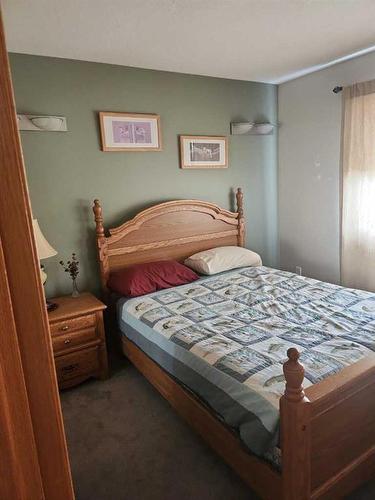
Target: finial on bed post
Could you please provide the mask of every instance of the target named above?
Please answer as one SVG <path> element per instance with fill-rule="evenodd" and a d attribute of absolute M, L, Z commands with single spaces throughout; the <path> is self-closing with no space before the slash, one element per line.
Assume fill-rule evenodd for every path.
<path fill-rule="evenodd" d="M 243 199 L 243 193 L 241 188 L 238 188 L 236 194 L 237 205 L 238 219 L 238 245 L 242 247 L 244 247 L 245 243 L 245 225 L 244 220 Z"/>
<path fill-rule="evenodd" d="M 311 482 L 311 405 L 309 400 L 306 396 L 302 385 L 305 371 L 303 366 L 299 361 L 299 351 L 293 347 L 287 350 L 288 359 L 283 365 L 283 370 L 286 381 L 285 393 L 280 399 L 280 422 L 282 461 L 282 481 L 283 499 L 296 500 L 311 498 L 312 487 Z"/>
<path fill-rule="evenodd" d="M 104 230 L 102 212 L 102 208 L 98 199 L 95 199 L 94 202 L 93 211 L 95 216 L 96 228 L 96 234 L 99 238 L 99 236 L 104 236 Z"/>
<path fill-rule="evenodd" d="M 288 349 L 287 353 L 288 359 L 283 365 L 283 370 L 286 381 L 286 386 L 284 394 L 285 398 L 289 401 L 294 402 L 298 402 L 304 399 L 305 395 L 302 384 L 304 377 L 305 371 L 303 365 L 299 361 L 300 354 L 298 350 L 292 347 Z"/>
<path fill-rule="evenodd" d="M 107 252 L 107 240 L 105 234 L 103 223 L 102 208 L 100 203 L 98 199 L 94 199 L 93 211 L 95 216 L 96 230 L 96 236 L 98 257 L 100 268 L 102 288 L 105 295 L 104 299 L 106 300 L 107 291 L 107 282 L 109 275 L 109 264 Z"/>

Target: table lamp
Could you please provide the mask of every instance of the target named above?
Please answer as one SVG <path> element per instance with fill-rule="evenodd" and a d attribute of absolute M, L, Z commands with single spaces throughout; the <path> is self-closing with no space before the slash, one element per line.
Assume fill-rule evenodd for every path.
<path fill-rule="evenodd" d="M 39 261 L 57 255 L 57 251 L 50 245 L 42 233 L 37 219 L 33 219 L 33 227 L 37 250 Z M 40 267 L 40 275 L 43 286 L 47 279 L 47 275 L 42 265 Z M 57 305 L 46 300 L 46 306 L 48 311 L 55 309 Z"/>

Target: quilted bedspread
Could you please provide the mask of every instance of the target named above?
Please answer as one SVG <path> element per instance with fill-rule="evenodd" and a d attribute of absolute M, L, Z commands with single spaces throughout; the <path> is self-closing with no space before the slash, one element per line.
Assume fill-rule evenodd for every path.
<path fill-rule="evenodd" d="M 122 330 L 128 335 L 126 325 L 134 332 L 128 336 L 174 376 L 199 396 L 234 429 L 239 431 L 246 445 L 257 454 L 263 454 L 275 442 L 278 425 L 278 404 L 285 385 L 282 369 L 288 347 L 297 347 L 301 354 L 301 361 L 305 368 L 305 387 L 317 382 L 362 358 L 375 349 L 375 293 L 350 289 L 262 266 L 241 269 L 202 279 L 197 282 L 126 301 L 121 312 Z M 158 356 L 162 350 L 168 359 Z M 142 345 L 138 344 L 141 336 L 145 337 Z M 150 351 L 149 344 L 153 345 L 154 352 Z M 266 430 L 266 436 L 262 436 L 262 430 Z M 235 407 L 229 408 L 231 400 Z"/>

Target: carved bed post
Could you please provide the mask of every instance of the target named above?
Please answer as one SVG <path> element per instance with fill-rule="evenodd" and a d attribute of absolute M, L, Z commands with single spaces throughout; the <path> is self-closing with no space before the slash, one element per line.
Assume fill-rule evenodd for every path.
<path fill-rule="evenodd" d="M 305 500 L 311 497 L 311 454 L 310 441 L 311 437 L 310 422 L 310 402 L 305 395 L 302 384 L 305 370 L 299 359 L 300 354 L 296 348 L 290 348 L 287 352 L 288 359 L 283 366 L 283 370 L 286 381 L 286 386 L 284 394 L 280 400 L 281 437 L 282 465 L 283 500 Z"/>
<path fill-rule="evenodd" d="M 245 225 L 244 221 L 243 200 L 243 193 L 241 188 L 238 188 L 236 194 L 237 205 L 238 219 L 238 245 L 242 247 L 246 246 L 245 245 Z"/>
<path fill-rule="evenodd" d="M 107 280 L 109 276 L 109 270 L 107 250 L 107 241 L 105 235 L 103 223 L 102 208 L 98 199 L 95 199 L 94 202 L 93 211 L 95 216 L 96 230 L 96 236 L 98 256 L 100 265 L 101 280 L 102 288 L 106 296 L 107 290 Z"/>

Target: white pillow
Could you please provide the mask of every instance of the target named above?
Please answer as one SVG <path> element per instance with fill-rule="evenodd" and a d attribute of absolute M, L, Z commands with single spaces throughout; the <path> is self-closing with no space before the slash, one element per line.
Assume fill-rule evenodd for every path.
<path fill-rule="evenodd" d="M 227 246 L 223 247 L 219 247 L 196 253 L 185 260 L 184 264 L 197 272 L 207 275 L 211 275 L 228 270 L 243 267 L 254 266 L 258 266 L 262 265 L 261 257 L 256 253 L 250 250 L 241 247 L 233 246 Z"/>

